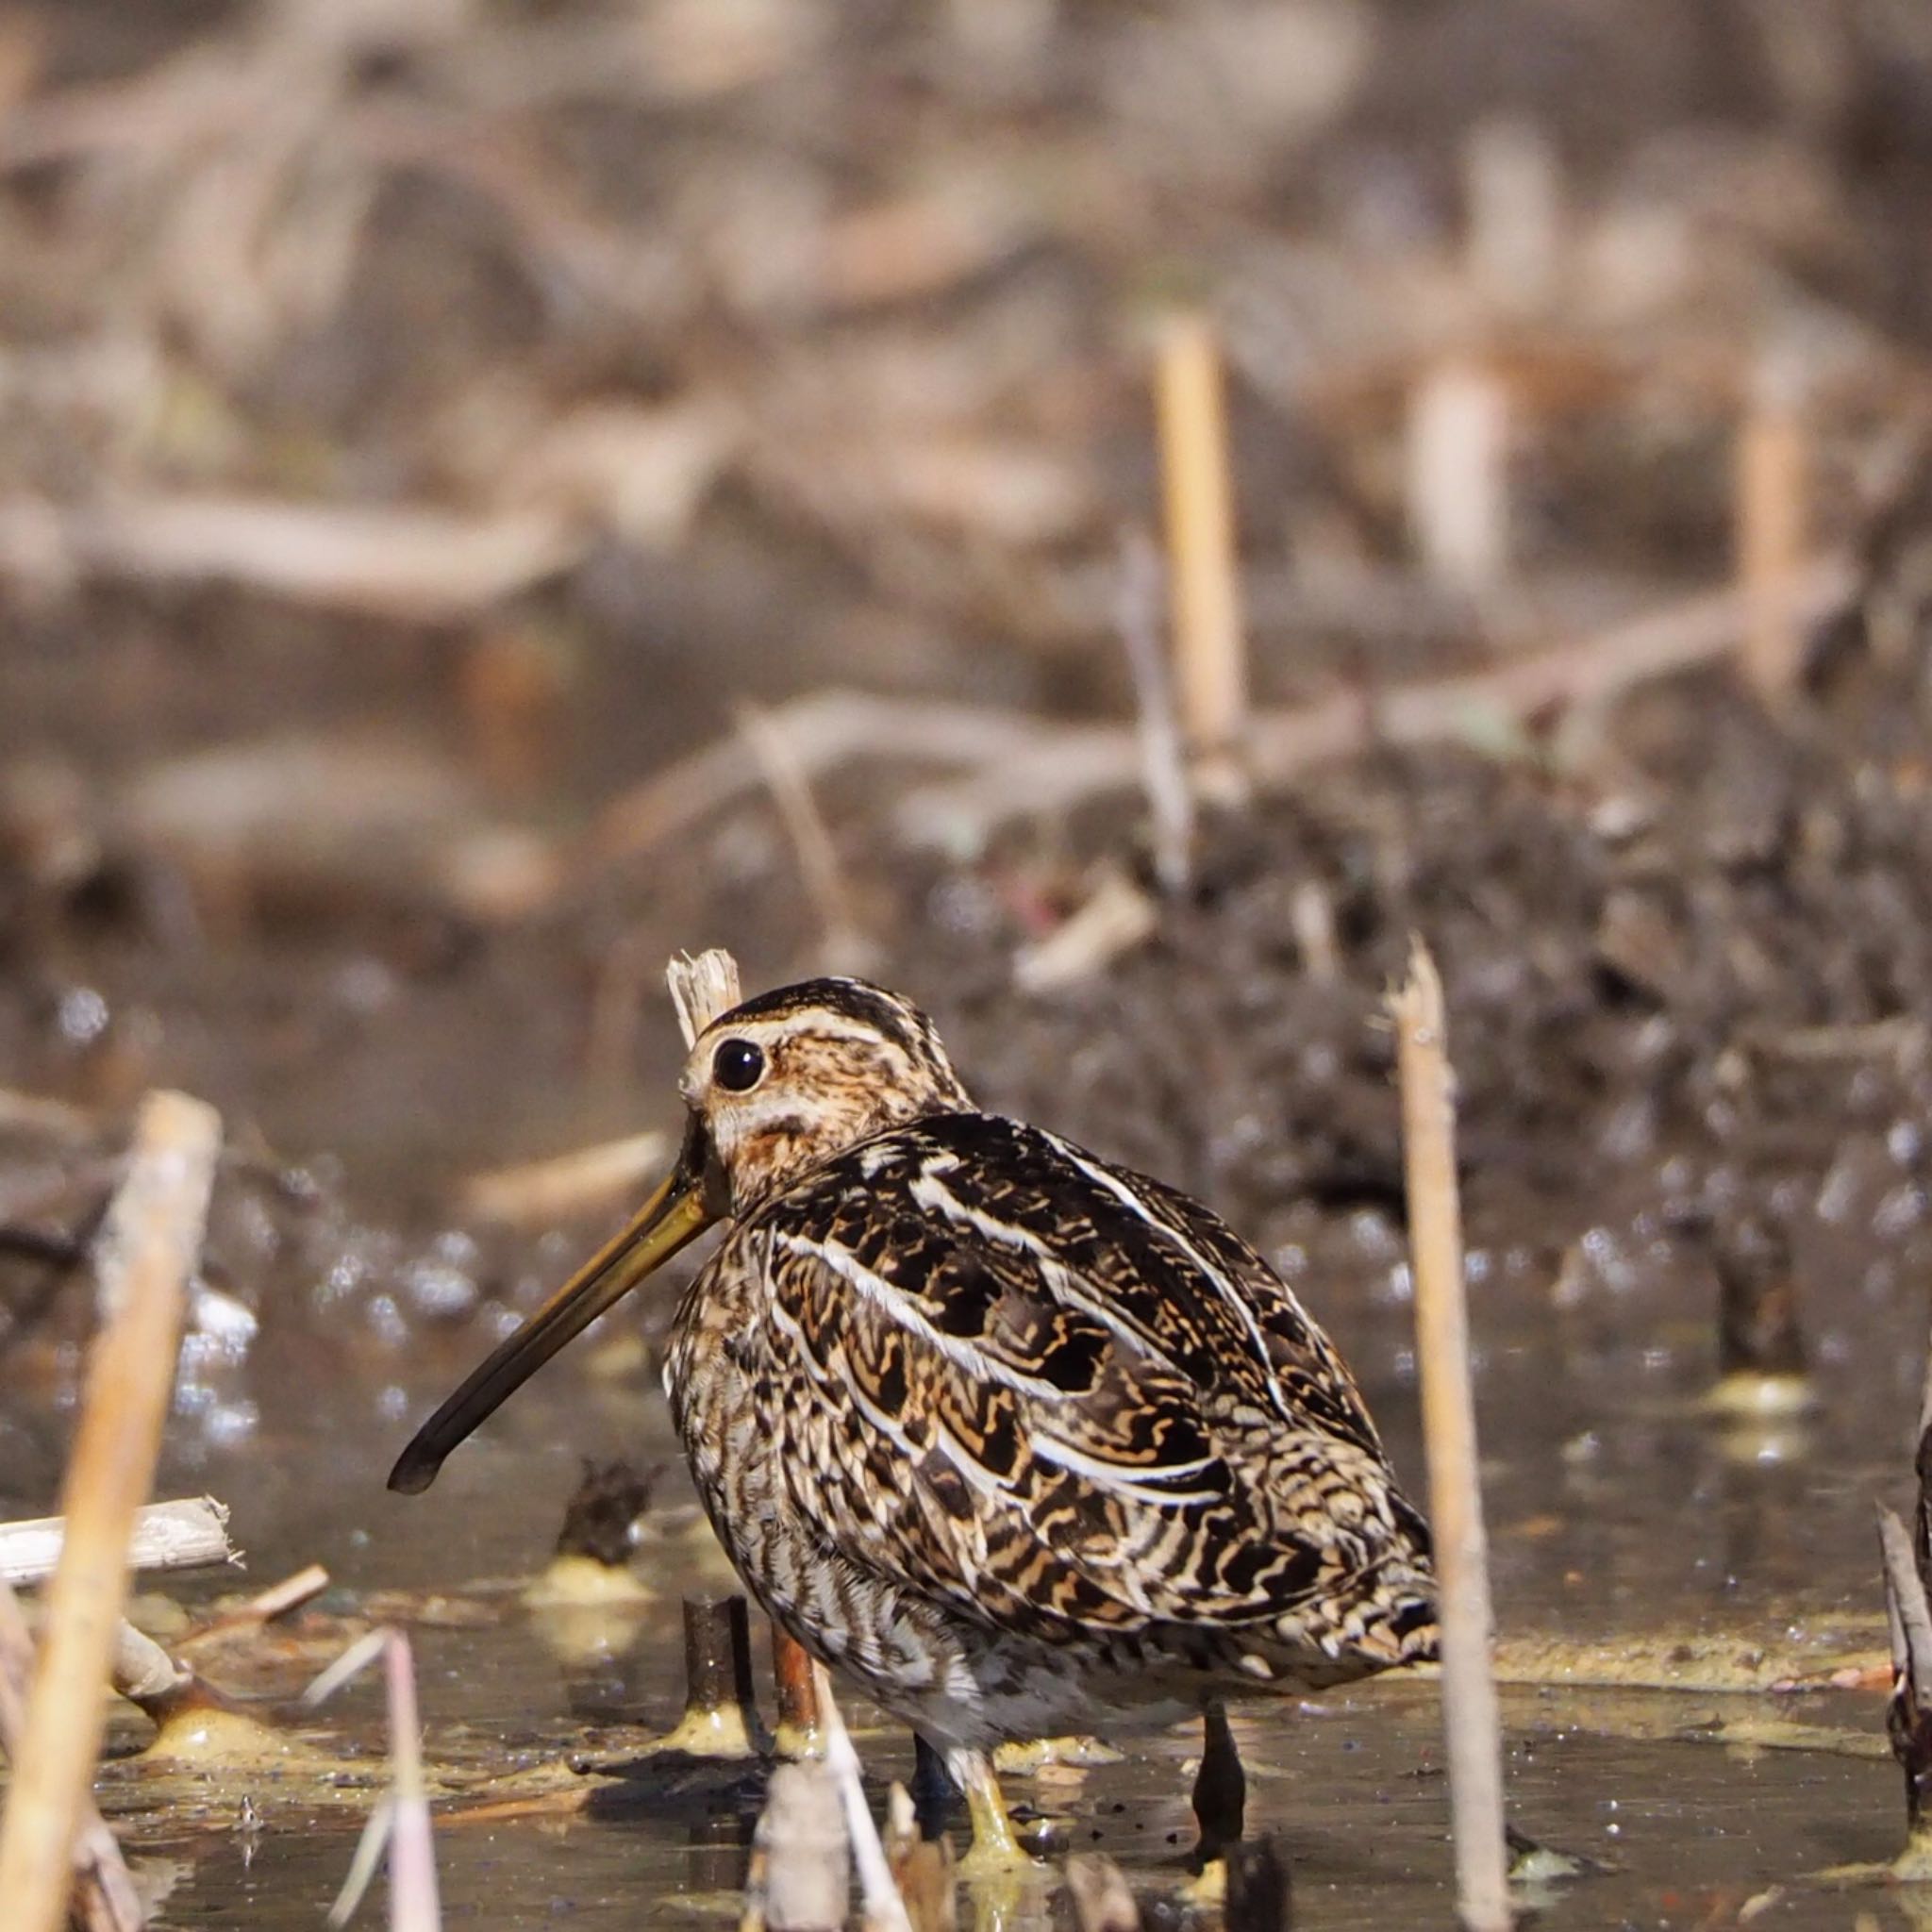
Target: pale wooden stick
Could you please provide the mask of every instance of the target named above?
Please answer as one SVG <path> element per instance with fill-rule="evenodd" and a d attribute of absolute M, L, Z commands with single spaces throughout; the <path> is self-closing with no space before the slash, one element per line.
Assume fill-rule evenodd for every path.
<path fill-rule="evenodd" d="M 1424 566 L 1439 582 L 1457 591 L 1475 595 L 1494 588 L 1507 575 L 1508 557 L 1507 392 L 1494 371 L 1464 358 L 1450 358 L 1430 369 L 1410 391 L 1406 446 L 1406 491 L 1408 524 Z"/>
<path fill-rule="evenodd" d="M 394 1784 L 394 1810 L 390 1855 L 391 1932 L 440 1932 L 441 1917 L 431 1819 L 423 1762 L 421 1730 L 410 1642 L 405 1631 L 391 1630 L 386 1651 L 388 1707 Z"/>
<path fill-rule="evenodd" d="M 860 1883 L 865 1932 L 911 1932 L 910 1921 L 896 1886 L 863 1791 L 862 1769 L 824 1666 L 814 1662 L 814 1673 L 825 1742 L 825 1762 L 839 1781 L 846 1828 Z"/>
<path fill-rule="evenodd" d="M 667 963 L 666 979 L 687 1047 L 693 1045 L 697 1037 L 712 1021 L 740 1003 L 742 997 L 738 965 L 730 952 L 713 947 L 695 956 L 679 955 Z"/>
<path fill-rule="evenodd" d="M 431 1820 L 421 1746 L 421 1730 L 410 1645 L 405 1632 L 385 1625 L 364 1635 L 312 1681 L 304 1692 L 304 1704 L 314 1708 L 379 1657 L 384 1660 L 392 1774 L 391 1789 L 374 1807 L 352 1857 L 350 1870 L 325 1919 L 333 1929 L 345 1925 L 357 1908 L 385 1847 L 389 1852 L 391 1932 L 439 1932 L 441 1921 Z"/>
<path fill-rule="evenodd" d="M 142 1107 L 128 1174 L 112 1210 L 98 1259 L 107 1320 L 91 1355 L 79 1425 L 63 1489 L 67 1535 L 47 1595 L 46 1635 L 29 1698 L 26 1726 L 0 1833 L 0 1899 L 7 1900 L 9 1932 L 58 1932 L 72 1886 L 75 1834 L 92 1778 L 105 1718 L 108 1671 L 126 1591 L 128 1533 L 153 1473 L 172 1389 L 188 1282 L 197 1263 L 221 1135 L 220 1117 L 207 1105 L 177 1093 L 156 1092 Z"/>
<path fill-rule="evenodd" d="M 148 1505 L 136 1511 L 127 1552 L 128 1566 L 135 1571 L 192 1569 L 240 1560 L 225 1533 L 228 1509 L 213 1498 L 202 1497 Z M 0 1524 L 0 1577 L 14 1585 L 38 1583 L 54 1572 L 66 1533 L 66 1519 L 58 1516 Z"/>
<path fill-rule="evenodd" d="M 118 1844 L 89 1798 L 83 1798 L 74 1849 L 76 1880 L 75 1907 L 87 1932 L 142 1932 L 146 1918 Z M 25 1621 L 10 1585 L 0 1579 L 0 1746 L 10 1759 L 15 1757 L 25 1726 L 27 1686 L 33 1671 L 34 1650 Z"/>
<path fill-rule="evenodd" d="M 1763 700 L 1775 705 L 1788 700 L 1803 664 L 1804 630 L 1791 605 L 1790 587 L 1799 571 L 1805 546 L 1807 451 L 1804 425 L 1792 378 L 1767 362 L 1752 382 L 1737 442 L 1735 490 L 1736 568 L 1747 612 L 1740 654 L 1745 675 Z"/>
<path fill-rule="evenodd" d="M 1239 761 L 1246 726 L 1248 700 L 1245 641 L 1240 605 L 1233 502 L 1221 354 L 1213 324 L 1202 314 L 1184 311 L 1168 319 L 1158 341 L 1157 389 L 1174 651 L 1181 719 L 1203 784 L 1224 797 L 1241 789 Z"/>
<path fill-rule="evenodd" d="M 1504 1932 L 1509 1924 L 1499 1717 L 1491 1663 L 1492 1623 L 1478 1470 L 1454 1140 L 1454 1101 L 1441 980 L 1421 939 L 1413 942 L 1408 981 L 1389 1002 L 1398 1035 L 1406 1174 L 1424 1427 L 1439 1589 L 1440 1646 L 1459 1916 L 1470 1932 Z"/>
<path fill-rule="evenodd" d="M 614 1197 L 627 1194 L 661 1165 L 667 1150 L 663 1133 L 650 1130 L 553 1157 L 472 1175 L 462 1183 L 458 1198 L 466 1210 L 482 1218 L 513 1225 L 539 1226 L 599 1207 Z"/>

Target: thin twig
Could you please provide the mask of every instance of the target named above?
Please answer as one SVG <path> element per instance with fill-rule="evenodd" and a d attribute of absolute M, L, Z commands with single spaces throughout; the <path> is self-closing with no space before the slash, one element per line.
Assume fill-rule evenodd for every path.
<path fill-rule="evenodd" d="M 1768 358 L 1749 386 L 1745 412 L 1738 431 L 1734 507 L 1737 573 L 1748 615 L 1740 653 L 1746 677 L 1767 704 L 1788 701 L 1802 669 L 1804 634 L 1791 610 L 1786 589 L 1804 554 L 1807 453 L 1804 424 L 1792 374 Z"/>
<path fill-rule="evenodd" d="M 1459 1916 L 1470 1932 L 1503 1932 L 1510 1924 L 1498 1710 L 1491 1653 L 1492 1624 L 1478 1468 L 1454 1141 L 1454 1103 L 1441 983 L 1426 948 L 1418 938 L 1412 947 L 1408 980 L 1389 1003 L 1398 1034 L 1405 1159 L 1424 1427 L 1439 1589 L 1440 1646 Z"/>
<path fill-rule="evenodd" d="M 75 575 L 164 582 L 230 582 L 317 607 L 421 621 L 452 620 L 475 614 L 572 566 L 594 534 L 590 522 L 538 508 L 468 517 L 425 506 L 371 507 L 218 495 L 126 492 L 71 507 L 24 495 L 0 499 L 0 575 L 63 577 Z"/>
<path fill-rule="evenodd" d="M 380 1656 L 384 1662 L 392 1775 L 391 1789 L 375 1807 L 352 1857 L 350 1871 L 326 1918 L 330 1927 L 341 1928 L 353 1916 L 385 1848 L 389 1851 L 391 1932 L 439 1932 L 441 1922 L 431 1817 L 421 1748 L 421 1729 L 410 1644 L 405 1632 L 383 1626 L 356 1641 L 308 1687 L 303 1702 L 315 1707 Z"/>
<path fill-rule="evenodd" d="M 239 1557 L 226 1535 L 227 1508 L 213 1498 L 202 1497 L 147 1505 L 136 1510 L 127 1551 L 127 1564 L 134 1571 L 171 1571 L 236 1563 Z M 66 1533 L 66 1518 L 57 1516 L 0 1523 L 0 1577 L 14 1585 L 38 1583 L 54 1573 Z"/>
<path fill-rule="evenodd" d="M 1184 311 L 1168 319 L 1158 342 L 1157 388 L 1174 655 L 1183 725 L 1203 781 L 1223 795 L 1241 790 L 1240 763 L 1248 708 L 1246 649 L 1240 603 L 1232 486 L 1221 353 L 1214 325 L 1204 314 Z"/>
<path fill-rule="evenodd" d="M 141 1932 L 147 1921 L 118 1844 L 89 1798 L 82 1799 L 75 1841 L 75 1906 L 87 1932 Z M 0 1579 L 0 1747 L 10 1760 L 16 1757 L 25 1724 L 27 1689 L 34 1668 L 34 1650 L 25 1621 L 11 1587 Z"/>
<path fill-rule="evenodd" d="M 46 1630 L 6 1813 L 0 1821 L 0 1898 L 6 1899 L 10 1932 L 58 1932 L 71 1886 L 75 1829 L 91 1781 L 104 1724 L 108 1668 L 126 1591 L 128 1541 L 133 1518 L 150 1485 L 170 1397 L 188 1283 L 198 1262 L 220 1136 L 220 1117 L 207 1105 L 179 1094 L 157 1091 L 142 1108 L 128 1175 L 116 1201 L 98 1257 L 106 1323 L 91 1354 L 80 1422 L 63 1489 L 67 1534 L 47 1595 Z"/>
<path fill-rule="evenodd" d="M 808 895 L 818 916 L 823 955 L 828 967 L 838 972 L 862 972 L 875 954 L 857 919 L 854 897 L 828 829 L 812 792 L 810 779 L 781 720 L 768 708 L 748 703 L 738 708 L 739 729 L 766 784 L 795 853 Z"/>

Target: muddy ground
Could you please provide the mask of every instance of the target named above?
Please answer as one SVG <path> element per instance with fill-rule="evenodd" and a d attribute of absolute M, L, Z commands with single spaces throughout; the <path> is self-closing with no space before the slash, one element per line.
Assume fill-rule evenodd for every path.
<path fill-rule="evenodd" d="M 629 1754 L 676 1714 L 676 1598 L 706 1570 L 654 1373 L 672 1288 L 535 1382 L 421 1501 L 380 1487 L 413 1423 L 607 1228 L 621 1200 L 517 1227 L 479 1214 L 462 1185 L 478 1173 L 675 1120 L 666 956 L 723 943 L 757 986 L 853 960 L 928 1005 L 976 1094 L 1200 1192 L 1276 1261 L 1352 1358 L 1412 1488 L 1421 1481 L 1387 990 L 1419 932 L 1443 967 L 1457 1072 L 1479 1404 L 1503 1635 L 1642 1652 L 1654 1690 L 1551 1688 L 1548 1659 L 1507 1697 L 1513 1807 L 1526 1829 L 1614 1868 L 1560 1894 L 1566 1924 L 1839 1924 L 1891 1895 L 1824 1890 L 1821 1870 L 1896 1852 L 1904 1828 L 1874 1683 L 1773 1697 L 1763 1682 L 1873 1661 L 1883 1644 L 1871 1501 L 1904 1497 L 1932 1264 L 1932 712 L 1920 466 L 1932 48 L 1908 8 L 1294 6 L 700 8 L 447 6 L 409 30 L 294 8 L 17 9 L 0 18 L 0 1514 L 53 1507 L 91 1304 L 84 1258 L 140 1091 L 176 1083 L 220 1106 L 230 1138 L 161 1487 L 225 1497 L 256 1581 L 321 1559 L 337 1582 L 311 1623 L 227 1672 L 279 1710 L 344 1630 L 389 1612 L 416 1624 L 433 1755 L 486 1778 Z M 1733 430 L 1768 343 L 1808 372 L 1809 547 L 1848 558 L 1852 592 L 1778 691 L 1712 663 L 1587 707 L 1457 717 L 1427 745 L 1373 743 L 1206 816 L 1186 886 L 1156 886 L 1135 787 L 1007 817 L 929 800 L 936 761 L 882 724 L 815 772 L 844 897 L 830 907 L 733 715 L 833 688 L 1000 708 L 1016 734 L 1130 719 L 1134 691 L 1112 626 L 1119 529 L 1156 515 L 1145 323 L 1174 291 L 1206 298 L 1227 337 L 1257 703 L 1378 694 L 1591 636 L 1729 574 Z M 1249 1719 L 1257 1824 L 1282 1832 L 1305 1923 L 1388 1924 L 1443 1910 L 1447 1868 L 1432 1693 L 1397 1684 Z M 301 1734 L 366 1771 L 210 1773 L 191 1794 L 128 1757 L 106 1789 L 145 1855 L 176 1865 L 167 1924 L 306 1924 L 340 1880 L 379 1747 L 379 1713 L 355 1699 Z M 575 1816 L 447 1827 L 441 1840 L 450 1924 L 661 1922 L 724 1908 L 742 1874 L 741 1804 L 641 1779 Z M 1403 394 L 1435 358 L 1477 343 L 1517 387 L 1508 576 L 1474 594 L 1418 566 L 1399 484 Z M 660 1596 L 613 1629 L 557 1634 L 512 1593 L 545 1559 L 585 1454 L 661 1468 L 637 1569 Z M 1524 292 L 1469 254 L 1471 130 L 1503 125 L 1542 142 L 1561 190 L 1555 283 Z M 1037 1794 L 1158 1888 L 1185 1836 L 1181 1737 Z M 1157 908 L 1145 937 L 1050 991 L 1024 991 L 1015 961 L 1123 876 Z M 314 567 L 235 505 L 374 508 L 391 546 L 431 512 L 433 571 L 358 536 Z M 1803 1411 L 1739 1418 L 1707 1400 L 1740 1361 L 1808 1372 Z M 903 1775 L 906 1740 L 878 1733 L 867 1758 Z M 225 1579 L 169 1586 L 198 1610 Z"/>

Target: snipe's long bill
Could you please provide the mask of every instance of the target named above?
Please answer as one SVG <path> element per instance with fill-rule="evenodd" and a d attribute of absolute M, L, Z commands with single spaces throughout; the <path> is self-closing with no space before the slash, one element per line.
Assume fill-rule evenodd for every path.
<path fill-rule="evenodd" d="M 717 1019 L 695 1042 L 680 1082 L 691 1124 L 675 1171 L 630 1224 L 463 1384 L 403 1453 L 391 1486 L 422 1490 L 452 1449 L 567 1341 L 716 1220 L 724 1238 L 685 1293 L 670 1333 L 664 1381 L 700 1498 L 746 1587 L 775 1622 L 936 1748 L 972 1802 L 978 1855 L 1011 1849 L 987 1754 L 998 1740 L 1208 1713 L 1208 1750 L 1195 1795 L 1207 1840 L 1239 1832 L 1241 1777 L 1220 1701 L 1233 1692 L 1295 1694 L 1435 1655 L 1434 1592 L 1425 1524 L 1399 1489 L 1360 1393 L 1340 1356 L 1277 1273 L 1201 1203 L 1036 1127 L 977 1110 L 925 1016 L 901 996 L 858 980 L 824 978 L 755 997 Z"/>
<path fill-rule="evenodd" d="M 530 1376 L 609 1307 L 718 1220 L 719 1212 L 706 1205 L 706 1145 L 700 1123 L 691 1119 L 677 1165 L 628 1224 L 514 1332 L 451 1395 L 415 1435 L 396 1461 L 387 1482 L 391 1491 L 414 1495 L 429 1489 L 447 1457 Z"/>

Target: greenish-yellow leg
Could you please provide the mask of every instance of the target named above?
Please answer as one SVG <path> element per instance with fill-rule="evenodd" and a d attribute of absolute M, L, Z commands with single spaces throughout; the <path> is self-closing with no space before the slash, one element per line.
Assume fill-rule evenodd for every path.
<path fill-rule="evenodd" d="M 972 1827 L 972 1844 L 958 1869 L 961 1877 L 969 1880 L 1009 1874 L 1031 1869 L 1035 1863 L 1022 1848 L 1009 1819 L 990 1758 L 982 1752 L 954 1746 L 943 1753 L 947 1770 L 966 1798 Z"/>

